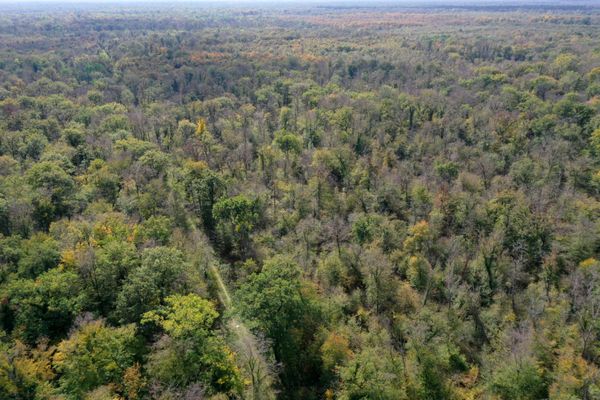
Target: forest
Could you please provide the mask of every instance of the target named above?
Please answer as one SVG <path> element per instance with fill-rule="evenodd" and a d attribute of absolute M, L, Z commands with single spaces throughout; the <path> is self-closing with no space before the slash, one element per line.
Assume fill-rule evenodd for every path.
<path fill-rule="evenodd" d="M 227 6 L 192 4 L 0 5 L 0 400 L 600 400 L 600 3 L 585 4 L 477 6 L 289 3 Z"/>

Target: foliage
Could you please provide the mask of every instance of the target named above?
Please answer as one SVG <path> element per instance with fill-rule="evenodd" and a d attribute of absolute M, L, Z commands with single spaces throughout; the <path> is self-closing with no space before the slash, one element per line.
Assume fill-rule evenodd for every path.
<path fill-rule="evenodd" d="M 84 324 L 67 339 L 58 344 L 57 350 L 53 357 L 53 365 L 60 374 L 59 385 L 71 398 L 81 398 L 83 394 L 104 385 L 113 384 L 120 386 L 125 372 L 134 364 L 136 347 L 135 327 L 131 325 L 115 328 L 107 327 L 103 321 L 93 321 Z"/>
<path fill-rule="evenodd" d="M 345 399 L 586 399 L 600 399 L 600 12 L 597 4 L 469 4 L 465 6 L 378 4 L 217 7 L 198 4 L 120 4 L 0 5 L 0 398 L 15 399 Z"/>
<path fill-rule="evenodd" d="M 145 314 L 142 323 L 154 323 L 161 327 L 167 336 L 159 341 L 156 345 L 155 352 L 150 356 L 149 367 L 150 375 L 166 386 L 187 387 L 196 383 L 200 383 L 211 392 L 234 392 L 240 389 L 240 374 L 234 362 L 234 355 L 221 338 L 216 335 L 212 329 L 218 314 L 212 303 L 193 294 L 184 296 L 178 295 L 166 298 L 166 307 L 157 311 L 151 311 Z"/>

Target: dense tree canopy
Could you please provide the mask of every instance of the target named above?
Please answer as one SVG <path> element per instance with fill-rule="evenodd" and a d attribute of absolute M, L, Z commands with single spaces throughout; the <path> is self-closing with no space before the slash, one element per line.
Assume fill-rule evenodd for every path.
<path fill-rule="evenodd" d="M 0 5 L 0 398 L 26 400 L 182 399 L 497 400 L 600 400 L 600 11 L 593 3 L 511 6 L 308 5 L 220 7 L 205 5 Z"/>

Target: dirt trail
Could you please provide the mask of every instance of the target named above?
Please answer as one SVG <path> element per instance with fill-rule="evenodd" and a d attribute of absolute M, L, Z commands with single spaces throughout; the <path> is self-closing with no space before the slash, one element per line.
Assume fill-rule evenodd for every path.
<path fill-rule="evenodd" d="M 265 358 L 264 351 L 261 351 L 264 347 L 239 318 L 232 316 L 228 322 L 227 327 L 234 335 L 236 340 L 234 345 L 238 358 L 245 368 L 249 376 L 250 382 L 250 389 L 247 395 L 247 400 L 271 400 L 276 398 L 275 393 L 272 387 L 273 381 L 273 368 L 270 367 Z M 223 306 L 227 310 L 231 310 L 232 302 L 231 296 L 227 287 L 224 283 L 221 274 L 214 264 L 211 264 L 209 269 L 218 290 L 218 296 Z"/>

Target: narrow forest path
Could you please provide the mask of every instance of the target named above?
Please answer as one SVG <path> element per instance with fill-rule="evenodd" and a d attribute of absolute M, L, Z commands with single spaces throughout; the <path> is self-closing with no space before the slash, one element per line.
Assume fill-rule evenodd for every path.
<path fill-rule="evenodd" d="M 234 335 L 235 339 L 234 345 L 238 358 L 246 370 L 249 376 L 251 388 L 247 394 L 247 399 L 252 400 L 271 400 L 276 398 L 275 393 L 272 387 L 273 381 L 273 370 L 265 359 L 263 346 L 241 320 L 232 314 L 227 323 L 227 329 Z M 220 272 L 213 262 L 208 268 L 216 285 L 218 297 L 226 311 L 231 311 L 232 303 L 232 299 L 228 289 L 223 280 Z"/>
<path fill-rule="evenodd" d="M 245 394 L 244 398 L 247 400 L 274 400 L 276 396 L 273 386 L 274 380 L 274 368 L 268 363 L 264 354 L 265 346 L 235 314 L 233 307 L 231 295 L 223 279 L 221 273 L 213 260 L 209 265 L 209 274 L 212 279 L 217 291 L 217 295 L 225 311 L 229 311 L 229 318 L 227 319 L 226 328 L 233 336 L 233 341 L 232 346 L 235 350 L 237 359 L 246 373 L 249 381 L 249 389 Z M 192 222 L 193 228 L 193 236 L 201 237 L 200 231 Z"/>
<path fill-rule="evenodd" d="M 221 275 L 219 270 L 215 266 L 213 263 L 209 267 L 210 272 L 216 284 L 218 291 L 219 300 L 220 300 L 225 309 L 230 310 L 231 306 L 231 297 L 228 289 L 224 283 Z"/>

